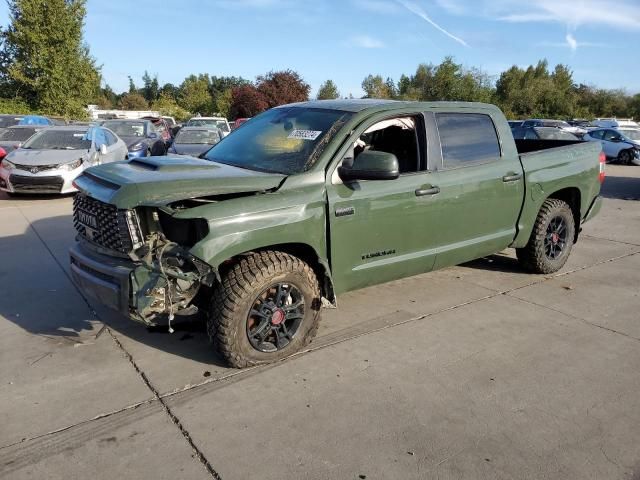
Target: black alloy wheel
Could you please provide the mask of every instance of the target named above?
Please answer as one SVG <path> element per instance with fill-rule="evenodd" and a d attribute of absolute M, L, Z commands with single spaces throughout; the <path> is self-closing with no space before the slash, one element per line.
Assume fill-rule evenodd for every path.
<path fill-rule="evenodd" d="M 256 350 L 267 353 L 275 352 L 284 348 L 293 340 L 305 316 L 305 303 L 303 294 L 296 286 L 290 283 L 277 283 L 267 288 L 256 298 L 248 315 L 246 327 L 249 341 Z"/>
<path fill-rule="evenodd" d="M 552 218 L 547 228 L 544 243 L 545 254 L 548 259 L 555 260 L 563 254 L 567 241 L 567 226 L 562 216 L 557 216 Z"/>

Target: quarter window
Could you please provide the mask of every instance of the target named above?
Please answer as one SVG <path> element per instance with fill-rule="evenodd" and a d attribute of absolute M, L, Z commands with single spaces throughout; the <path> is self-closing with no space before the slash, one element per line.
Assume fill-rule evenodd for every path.
<path fill-rule="evenodd" d="M 500 156 L 500 147 L 496 131 L 493 122 L 489 116 L 484 114 L 448 113 L 437 113 L 436 118 L 441 144 L 444 168 L 456 168 L 498 160 Z"/>

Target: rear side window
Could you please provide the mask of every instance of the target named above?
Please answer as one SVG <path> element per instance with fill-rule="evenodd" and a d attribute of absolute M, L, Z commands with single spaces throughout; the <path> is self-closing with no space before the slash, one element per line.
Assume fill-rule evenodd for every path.
<path fill-rule="evenodd" d="M 596 139 L 602 139 L 604 132 L 603 130 L 597 130 L 589 132 L 589 136 Z"/>
<path fill-rule="evenodd" d="M 489 162 L 496 160 L 500 157 L 500 148 L 496 131 L 492 120 L 488 115 L 480 114 L 450 113 L 437 113 L 436 118 L 441 144 L 444 168 L 454 168 Z"/>

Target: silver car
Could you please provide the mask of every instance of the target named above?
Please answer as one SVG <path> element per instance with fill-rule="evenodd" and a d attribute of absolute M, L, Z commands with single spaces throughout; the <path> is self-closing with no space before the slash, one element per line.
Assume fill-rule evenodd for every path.
<path fill-rule="evenodd" d="M 0 164 L 0 189 L 11 194 L 18 193 L 50 194 L 55 193 L 69 193 L 77 191 L 72 182 L 87 168 L 104 163 L 125 160 L 128 154 L 127 145 L 107 128 L 96 126 L 53 126 L 38 132 L 17 149 L 7 155 Z"/>

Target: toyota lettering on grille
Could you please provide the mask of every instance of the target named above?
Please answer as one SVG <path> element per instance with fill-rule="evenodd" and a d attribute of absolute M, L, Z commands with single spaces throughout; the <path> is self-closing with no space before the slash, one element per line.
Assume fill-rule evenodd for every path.
<path fill-rule="evenodd" d="M 78 221 L 85 226 L 94 229 L 98 229 L 98 224 L 96 216 L 90 214 L 81 210 L 77 210 L 77 215 Z"/>

